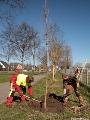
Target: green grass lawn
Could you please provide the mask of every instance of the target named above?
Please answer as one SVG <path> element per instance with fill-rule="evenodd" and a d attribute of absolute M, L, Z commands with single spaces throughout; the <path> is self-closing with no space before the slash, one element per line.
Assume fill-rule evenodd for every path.
<path fill-rule="evenodd" d="M 86 99 L 87 103 L 87 106 L 85 110 L 79 113 L 74 113 L 69 110 L 69 108 L 67 108 L 63 111 L 56 114 L 50 113 L 46 113 L 48 112 L 43 113 L 38 111 L 33 110 L 28 106 L 27 102 L 22 102 L 16 101 L 18 102 L 13 102 L 12 107 L 7 107 L 6 108 L 5 103 L 4 103 L 0 105 L 0 120 L 75 120 L 70 118 L 83 118 L 83 120 L 90 120 L 90 87 L 86 86 L 83 84 L 81 84 L 80 87 L 80 91 L 85 101 Z M 63 88 L 62 84 L 63 86 L 61 75 L 60 73 L 57 73 L 55 77 L 56 80 L 59 80 L 57 81 L 52 81 L 52 75 L 51 73 L 48 77 L 48 84 L 52 83 L 55 84 L 59 85 L 61 87 L 50 88 L 52 87 L 48 88 L 48 92 L 54 93 L 61 96 L 62 94 L 63 96 Z M 33 85 L 33 96 L 34 98 L 38 98 L 45 94 L 45 84 L 46 78 L 44 78 L 42 79 Z M 69 102 L 74 105 L 73 106 L 78 104 L 78 100 L 76 96 L 74 95 L 76 94 L 72 94 L 71 96 L 70 94 L 69 100 L 70 98 Z"/>
<path fill-rule="evenodd" d="M 7 82 L 9 81 L 11 75 L 15 74 L 19 74 L 15 72 L 0 72 L 0 83 Z M 45 72 L 39 72 L 41 73 L 37 72 L 33 73 L 34 72 L 22 72 L 27 75 L 32 76 L 40 74 L 43 74 Z"/>

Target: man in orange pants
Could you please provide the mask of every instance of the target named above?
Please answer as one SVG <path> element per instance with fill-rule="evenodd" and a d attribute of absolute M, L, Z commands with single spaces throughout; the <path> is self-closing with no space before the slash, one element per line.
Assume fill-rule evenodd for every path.
<path fill-rule="evenodd" d="M 79 82 L 77 78 L 76 79 L 76 74 L 73 76 L 71 76 L 63 74 L 62 76 L 63 80 L 64 96 L 62 97 L 67 96 L 67 97 L 65 97 L 63 101 L 65 105 L 66 103 L 67 105 L 68 99 L 68 95 L 69 95 L 71 89 L 73 88 L 75 93 L 79 100 L 79 102 L 82 106 L 84 102 L 84 101 L 80 93 L 79 88 Z"/>

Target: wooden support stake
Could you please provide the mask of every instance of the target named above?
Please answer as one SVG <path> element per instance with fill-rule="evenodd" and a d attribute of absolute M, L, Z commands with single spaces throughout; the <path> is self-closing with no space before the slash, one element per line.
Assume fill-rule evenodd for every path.
<path fill-rule="evenodd" d="M 54 64 L 53 67 L 53 82 L 54 80 L 54 73 L 55 75 L 54 70 Z"/>
<path fill-rule="evenodd" d="M 77 74 L 77 79 L 79 77 L 79 82 L 82 75 L 84 69 L 87 62 L 87 58 L 86 60 L 81 71 L 82 72 Z M 81 76 L 79 76 L 79 75 L 80 75 Z"/>

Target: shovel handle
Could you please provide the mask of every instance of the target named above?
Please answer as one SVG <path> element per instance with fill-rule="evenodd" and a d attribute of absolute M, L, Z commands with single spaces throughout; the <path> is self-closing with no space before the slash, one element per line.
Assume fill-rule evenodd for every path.
<path fill-rule="evenodd" d="M 41 103 L 43 102 L 36 99 L 32 98 L 32 100 L 34 100 Z M 29 99 L 31 98 L 29 96 L 25 96 Z"/>

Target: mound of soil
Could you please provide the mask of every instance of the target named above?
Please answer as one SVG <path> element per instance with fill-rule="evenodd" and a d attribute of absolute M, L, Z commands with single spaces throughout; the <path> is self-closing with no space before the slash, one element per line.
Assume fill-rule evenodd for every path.
<path fill-rule="evenodd" d="M 72 106 L 74 105 L 70 103 L 72 102 L 67 102 L 69 103 L 65 105 L 64 103 L 63 105 L 63 97 L 61 96 L 57 96 L 56 94 L 52 93 L 47 93 L 46 98 L 46 109 L 45 106 L 45 96 L 41 96 L 41 97 L 37 99 L 31 98 L 33 99 L 27 99 L 27 102 L 26 102 L 29 107 L 33 110 L 36 110 L 42 112 L 54 113 L 58 113 L 64 111 L 64 110 L 67 106 L 69 110 L 75 113 L 78 112 L 80 112 L 86 108 L 86 101 L 85 104 L 82 106 Z M 19 100 L 20 102 L 20 97 L 14 96 L 14 101 L 15 101 Z"/>
<path fill-rule="evenodd" d="M 45 96 L 43 96 L 37 99 L 38 100 L 33 99 L 29 101 L 28 100 L 28 104 L 30 107 L 31 108 L 35 110 L 37 110 L 43 112 L 57 113 L 63 111 L 65 107 L 69 107 L 70 105 L 69 104 L 66 106 L 64 106 L 62 101 L 62 97 L 58 96 L 57 96 L 53 93 L 48 93 L 46 96 L 46 110 L 44 106 L 45 105 L 45 101 L 43 100 L 45 100 Z"/>

